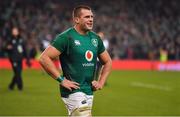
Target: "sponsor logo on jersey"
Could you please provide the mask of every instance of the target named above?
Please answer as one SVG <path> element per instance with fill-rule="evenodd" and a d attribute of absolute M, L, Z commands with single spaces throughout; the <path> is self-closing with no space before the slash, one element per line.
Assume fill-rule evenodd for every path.
<path fill-rule="evenodd" d="M 93 57 L 93 52 L 89 50 L 88 49 L 85 53 L 85 57 L 88 62 L 92 61 Z"/>
<path fill-rule="evenodd" d="M 82 63 L 83 67 L 90 67 L 94 66 L 94 63 L 83 63 L 83 65 Z"/>
<path fill-rule="evenodd" d="M 78 40 L 74 40 L 75 45 L 77 46 L 81 45 L 80 41 Z"/>
<path fill-rule="evenodd" d="M 98 45 L 98 40 L 94 38 L 91 40 L 91 42 L 96 48 Z"/>

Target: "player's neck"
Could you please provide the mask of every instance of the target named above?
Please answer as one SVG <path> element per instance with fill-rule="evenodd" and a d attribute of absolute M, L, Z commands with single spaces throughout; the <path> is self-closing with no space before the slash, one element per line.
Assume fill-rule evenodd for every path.
<path fill-rule="evenodd" d="M 78 33 L 82 35 L 86 35 L 88 32 L 89 31 L 82 30 L 79 26 L 75 25 L 74 28 Z"/>

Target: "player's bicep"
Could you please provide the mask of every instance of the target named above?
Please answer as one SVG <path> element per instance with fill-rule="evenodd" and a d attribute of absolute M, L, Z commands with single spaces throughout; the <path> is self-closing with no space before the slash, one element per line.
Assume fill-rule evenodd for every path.
<path fill-rule="evenodd" d="M 46 56 L 52 59 L 56 59 L 61 53 L 61 52 L 51 45 L 50 45 L 43 51 L 42 56 Z"/>
<path fill-rule="evenodd" d="M 101 62 L 103 65 L 109 61 L 111 61 L 111 59 L 107 51 L 105 49 L 105 51 L 101 53 L 98 57 Z"/>

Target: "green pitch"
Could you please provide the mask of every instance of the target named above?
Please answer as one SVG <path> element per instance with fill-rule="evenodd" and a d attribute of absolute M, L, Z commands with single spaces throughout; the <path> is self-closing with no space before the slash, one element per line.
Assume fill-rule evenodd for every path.
<path fill-rule="evenodd" d="M 95 93 L 94 103 L 93 110 L 93 115 L 100 116 L 107 116 L 109 115 L 113 116 L 136 115 L 143 115 L 150 116 L 157 115 L 155 116 L 172 115 L 180 115 L 180 72 L 168 72 L 146 71 L 113 71 L 110 76 L 107 84 L 104 89 Z M 43 116 L 65 116 L 67 112 L 63 103 L 60 98 L 59 92 L 58 83 L 52 79 L 42 71 L 34 70 L 26 70 L 23 72 L 24 90 L 19 92 L 16 88 L 14 91 L 9 91 L 7 88 L 12 76 L 12 71 L 8 70 L 0 70 L 0 116 L 9 115 L 17 115 L 15 116 L 23 115 L 27 115 L 34 116 L 32 115 Z"/>

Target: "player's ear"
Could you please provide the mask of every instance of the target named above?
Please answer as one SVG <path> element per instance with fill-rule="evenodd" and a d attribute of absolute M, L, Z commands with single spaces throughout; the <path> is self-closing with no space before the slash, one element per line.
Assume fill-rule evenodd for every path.
<path fill-rule="evenodd" d="M 79 18 L 78 17 L 74 17 L 74 22 L 77 24 L 79 24 Z"/>

